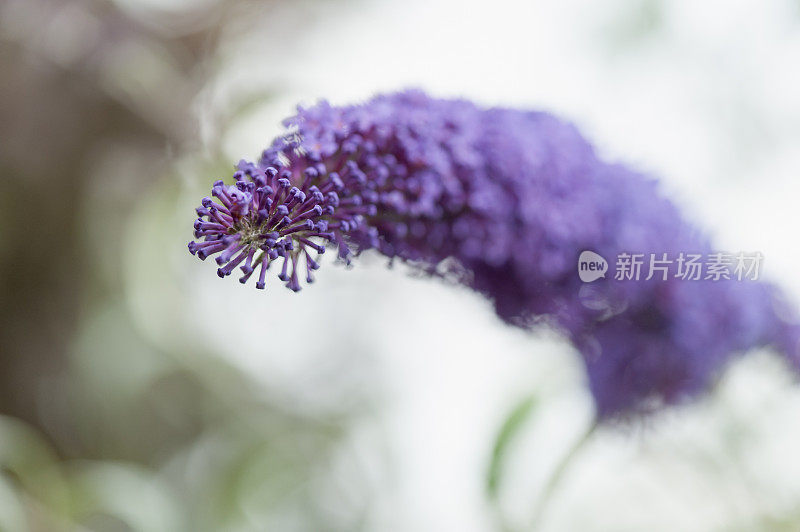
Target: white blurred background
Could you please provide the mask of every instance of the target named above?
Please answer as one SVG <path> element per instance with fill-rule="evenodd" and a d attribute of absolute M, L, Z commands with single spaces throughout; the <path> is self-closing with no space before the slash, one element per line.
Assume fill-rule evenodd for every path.
<path fill-rule="evenodd" d="M 797 195 L 800 191 L 800 4 L 795 0 L 656 0 L 562 1 L 384 0 L 217 3 L 213 0 L 118 0 L 114 2 L 14 2 L 0 6 L 0 37 L 37 67 L 39 60 L 136 116 L 130 130 L 155 132 L 100 139 L 93 129 L 75 173 L 81 175 L 75 236 L 85 268 L 61 282 L 82 284 L 65 308 L 78 314 L 53 381 L 37 382 L 30 412 L 12 410 L 0 430 L 0 442 L 31 438 L 55 450 L 47 462 L 66 486 L 56 499 L 33 492 L 18 469 L 0 485 L 0 529 L 179 530 L 557 531 L 800 530 L 800 392 L 779 360 L 768 353 L 750 353 L 727 372 L 707 398 L 632 424 L 602 426 L 579 448 L 546 496 L 548 482 L 594 416 L 578 354 L 548 330 L 532 334 L 502 325 L 487 302 L 463 289 L 412 277 L 402 265 L 388 270 L 384 259 L 366 254 L 350 271 L 326 259 L 315 284 L 294 295 L 273 279 L 264 292 L 217 278 L 213 268 L 186 253 L 194 207 L 215 179 L 229 177 L 233 162 L 258 156 L 298 103 L 361 101 L 379 92 L 417 86 L 437 96 L 467 97 L 483 104 L 546 109 L 575 122 L 604 156 L 662 176 L 665 191 L 713 234 L 720 248 L 763 252 L 764 274 L 800 301 Z M 27 157 L 4 152 L 10 192 L 18 189 L 19 167 L 30 167 Z M 135 408 L 147 396 L 158 415 L 144 416 Z M 20 150 L 35 158 L 38 146 L 20 142 Z M 34 309 L 18 334 L 35 329 Z M 12 273 L 10 244 L 1 257 Z M 10 108 L 8 125 L 21 115 Z"/>

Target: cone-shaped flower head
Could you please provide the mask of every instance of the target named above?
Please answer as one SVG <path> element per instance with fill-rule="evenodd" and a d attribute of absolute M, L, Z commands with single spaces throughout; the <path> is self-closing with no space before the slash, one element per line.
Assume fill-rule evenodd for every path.
<path fill-rule="evenodd" d="M 215 255 L 221 278 L 240 268 L 242 284 L 254 276 L 256 288 L 265 288 L 267 269 L 277 260 L 278 277 L 292 290 L 300 290 L 302 276 L 309 283 L 327 243 L 337 246 L 340 260 L 349 261 L 352 254 L 371 248 L 431 273 L 454 275 L 467 286 L 491 298 L 501 319 L 524 327 L 543 320 L 562 331 L 582 353 L 600 417 L 632 412 L 678 401 L 703 389 L 733 353 L 766 344 L 778 345 L 797 364 L 797 326 L 782 319 L 772 287 L 760 283 L 725 279 L 686 281 L 675 276 L 616 280 L 608 276 L 586 285 L 575 271 L 580 253 L 589 249 L 610 260 L 624 253 L 653 254 L 712 253 L 711 245 L 658 190 L 656 181 L 622 166 L 602 161 L 574 127 L 546 113 L 497 108 L 484 110 L 467 101 L 433 99 L 418 91 L 379 96 L 363 105 L 335 107 L 323 102 L 286 121 L 290 132 L 274 141 L 257 163 L 239 162 L 232 186 L 217 181 L 199 209 L 190 251 L 202 259 Z"/>

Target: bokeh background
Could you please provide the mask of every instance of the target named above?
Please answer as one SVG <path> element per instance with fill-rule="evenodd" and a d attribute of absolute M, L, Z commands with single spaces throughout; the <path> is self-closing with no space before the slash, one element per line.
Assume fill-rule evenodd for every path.
<path fill-rule="evenodd" d="M 532 0 L 0 0 L 0 531 L 615 531 L 800 530 L 800 387 L 771 352 L 750 353 L 727 371 L 706 399 L 637 422 L 602 426 L 572 454 L 594 416 L 578 357 L 567 343 L 547 331 L 530 334 L 501 325 L 486 301 L 462 289 L 415 277 L 368 254 L 351 270 L 325 263 L 316 283 L 296 296 L 273 281 L 264 292 L 217 278 L 213 269 L 187 253 L 194 208 L 214 179 L 230 177 L 234 162 L 259 155 L 297 103 L 359 101 L 381 91 L 418 86 L 438 96 L 465 96 L 481 103 L 547 109 L 577 123 L 605 156 L 663 176 L 664 189 L 712 232 L 722 249 L 762 251 L 765 274 L 800 302 L 800 248 L 795 229 L 800 226 L 800 3 L 796 0 Z"/>

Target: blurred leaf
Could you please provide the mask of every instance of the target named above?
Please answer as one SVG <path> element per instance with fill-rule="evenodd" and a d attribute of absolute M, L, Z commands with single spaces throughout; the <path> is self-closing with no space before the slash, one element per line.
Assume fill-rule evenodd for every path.
<path fill-rule="evenodd" d="M 495 498 L 498 492 L 503 471 L 506 455 L 509 447 L 514 438 L 519 434 L 520 430 L 532 414 L 537 403 L 536 396 L 529 396 L 520 402 L 517 406 L 513 408 L 504 422 L 496 438 L 493 448 L 492 456 L 488 473 L 486 489 L 490 498 Z"/>
<path fill-rule="evenodd" d="M 61 516 L 68 515 L 70 502 L 68 488 L 60 472 L 58 458 L 43 438 L 26 424 L 13 418 L 0 416 L 0 467 L 14 479 L 20 487 L 55 514 Z"/>
<path fill-rule="evenodd" d="M 259 90 L 241 96 L 225 118 L 225 122 L 222 127 L 228 129 L 231 124 L 249 116 L 257 109 L 261 106 L 270 102 L 281 92 L 276 89 L 271 87 Z"/>
<path fill-rule="evenodd" d="M 22 501 L 12 484 L 0 476 L 0 530 L 7 532 L 12 532 L 29 530 Z"/>
<path fill-rule="evenodd" d="M 73 480 L 80 495 L 82 520 L 90 523 L 100 517 L 111 518 L 139 532 L 172 532 L 185 529 L 178 504 L 178 499 L 168 485 L 157 475 L 141 467 L 126 464 L 109 462 L 83 462 L 77 464 Z"/>

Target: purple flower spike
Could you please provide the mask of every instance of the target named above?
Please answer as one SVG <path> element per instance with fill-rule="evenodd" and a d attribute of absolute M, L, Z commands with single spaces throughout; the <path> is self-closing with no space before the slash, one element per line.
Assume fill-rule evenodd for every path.
<path fill-rule="evenodd" d="M 216 254 L 221 278 L 240 266 L 242 284 L 255 276 L 257 289 L 264 289 L 270 263 L 281 258 L 278 277 L 296 292 L 320 265 L 310 254 L 323 254 L 326 243 L 338 247 L 338 258 L 347 264 L 353 255 L 372 248 L 392 259 L 399 259 L 433 275 L 448 275 L 491 299 L 500 318 L 523 328 L 543 321 L 560 330 L 582 354 L 600 419 L 629 414 L 681 401 L 705 389 L 733 354 L 758 346 L 774 345 L 800 368 L 800 325 L 778 302 L 779 292 L 769 285 L 750 281 L 614 280 L 612 275 L 584 284 L 576 272 L 579 254 L 588 249 L 612 261 L 623 253 L 711 253 L 711 245 L 658 190 L 655 181 L 620 165 L 605 163 L 574 127 L 544 112 L 480 108 L 467 101 L 433 99 L 416 90 L 377 97 L 363 105 L 334 107 L 322 102 L 285 121 L 290 133 L 275 140 L 257 163 L 239 162 L 231 186 L 217 180 L 197 211 L 194 232 L 199 242 L 189 243 L 189 251 L 202 259 Z"/>

